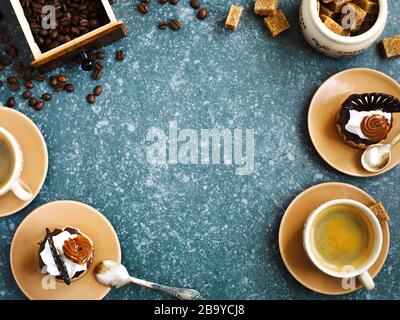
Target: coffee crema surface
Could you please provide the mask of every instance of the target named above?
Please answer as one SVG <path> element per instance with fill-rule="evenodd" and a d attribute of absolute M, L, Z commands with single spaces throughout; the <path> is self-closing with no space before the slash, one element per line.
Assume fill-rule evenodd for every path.
<path fill-rule="evenodd" d="M 0 189 L 5 186 L 10 179 L 12 175 L 14 168 L 15 163 L 14 154 L 12 148 L 9 143 L 4 136 L 0 134 Z"/>
<path fill-rule="evenodd" d="M 369 258 L 372 252 L 375 238 L 372 224 L 359 208 L 349 205 L 337 205 L 324 209 L 313 223 L 312 227 L 311 238 L 313 250 L 316 257 L 323 266 L 335 272 L 343 272 L 347 268 L 352 268 L 356 269 L 362 266 Z"/>

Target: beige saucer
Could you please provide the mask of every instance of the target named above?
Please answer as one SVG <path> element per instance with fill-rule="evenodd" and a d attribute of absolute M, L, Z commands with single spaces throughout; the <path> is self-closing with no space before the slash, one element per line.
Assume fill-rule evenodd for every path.
<path fill-rule="evenodd" d="M 94 268 L 101 261 L 107 259 L 121 262 L 121 250 L 117 235 L 111 224 L 101 213 L 89 206 L 78 202 L 70 201 L 57 201 L 45 205 L 35 210 L 24 219 L 15 233 L 11 246 L 10 257 L 11 268 L 15 279 L 19 287 L 28 298 L 34 300 L 92 300 L 101 299 L 109 292 L 110 288 L 100 285 L 94 277 Z M 38 247 L 38 242 L 44 238 L 46 226 L 51 230 L 67 226 L 75 227 L 91 238 L 94 244 L 94 258 L 92 266 L 85 276 L 73 282 L 69 286 L 58 280 L 55 289 L 43 289 L 42 284 L 43 276 L 39 268 Z"/>
<path fill-rule="evenodd" d="M 376 92 L 390 94 L 400 99 L 400 85 L 394 80 L 388 76 L 380 72 L 369 69 L 349 69 L 334 75 L 322 84 L 315 94 L 311 102 L 308 115 L 308 128 L 311 139 L 317 151 L 324 160 L 334 168 L 341 172 L 352 176 L 361 177 L 368 177 L 382 174 L 394 168 L 400 161 L 400 143 L 394 147 L 392 161 L 386 169 L 379 173 L 370 173 L 364 170 L 360 161 L 362 150 L 352 148 L 346 145 L 337 135 L 334 124 L 335 120 L 335 116 L 342 103 L 352 94 L 356 93 L 358 94 Z M 396 135 L 400 134 L 400 113 L 394 113 L 394 126 L 387 139 L 383 143 L 390 142 Z"/>
<path fill-rule="evenodd" d="M 338 295 L 352 293 L 362 287 L 357 283 L 358 287 L 354 290 L 346 290 L 342 288 L 340 279 L 329 276 L 317 269 L 308 258 L 304 250 L 302 243 L 302 233 L 305 221 L 312 211 L 325 202 L 336 199 L 352 199 L 360 202 L 368 206 L 372 205 L 376 202 L 372 197 L 362 190 L 351 185 L 340 183 L 326 183 L 311 187 L 296 197 L 287 209 L 282 219 L 279 232 L 279 247 L 282 258 L 288 270 L 296 280 L 309 289 L 323 294 L 332 295 Z M 382 224 L 383 238 L 383 245 L 381 253 L 375 264 L 370 268 L 369 272 L 374 279 L 383 266 L 389 251 L 389 247 L 390 237 L 388 223 Z M 379 290 L 379 285 L 385 285 L 378 282 L 375 290 Z"/>
<path fill-rule="evenodd" d="M 24 157 L 24 166 L 21 178 L 32 190 L 33 194 L 32 200 L 25 202 L 19 199 L 11 192 L 9 192 L 0 198 L 0 218 L 6 216 L 13 214 L 23 209 L 31 203 L 41 190 L 47 174 L 48 164 L 48 154 L 45 141 L 41 133 L 35 124 L 27 117 L 21 113 L 10 108 L 0 107 L 0 127 L 3 127 L 16 137 L 21 147 Z"/>

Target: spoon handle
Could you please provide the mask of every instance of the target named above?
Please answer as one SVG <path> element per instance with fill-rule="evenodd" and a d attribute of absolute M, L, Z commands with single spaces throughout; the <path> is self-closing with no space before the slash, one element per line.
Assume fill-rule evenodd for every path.
<path fill-rule="evenodd" d="M 156 283 L 150 282 L 132 277 L 130 279 L 132 284 L 133 284 L 141 286 L 155 290 L 172 296 L 179 299 L 184 300 L 197 300 L 201 299 L 201 296 L 199 292 L 195 290 L 191 289 L 182 288 L 178 288 L 162 285 Z"/>
<path fill-rule="evenodd" d="M 394 138 L 391 143 L 391 146 L 393 146 L 400 141 L 400 134 Z"/>

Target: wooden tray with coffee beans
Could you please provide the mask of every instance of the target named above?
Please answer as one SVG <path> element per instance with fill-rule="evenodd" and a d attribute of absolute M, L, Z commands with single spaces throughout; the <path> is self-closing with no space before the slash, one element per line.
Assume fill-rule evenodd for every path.
<path fill-rule="evenodd" d="M 98 49 L 127 36 L 127 29 L 123 22 L 117 20 L 108 0 L 55 0 L 51 1 L 35 0 L 10 0 L 34 58 L 32 66 L 42 72 L 46 72 L 77 58 L 82 51 L 90 51 Z"/>

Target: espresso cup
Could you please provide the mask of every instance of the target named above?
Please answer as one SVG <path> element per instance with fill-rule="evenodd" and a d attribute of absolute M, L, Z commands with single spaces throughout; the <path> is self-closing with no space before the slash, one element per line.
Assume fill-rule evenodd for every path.
<path fill-rule="evenodd" d="M 32 199 L 33 193 L 29 187 L 21 180 L 21 176 L 23 168 L 23 154 L 20 146 L 15 137 L 8 131 L 0 126 L 0 142 L 3 141 L 5 150 L 1 151 L 8 154 L 2 156 L 8 158 L 8 164 L 9 168 L 0 168 L 0 169 L 7 170 L 7 177 L 1 184 L 0 180 L 0 197 L 11 191 L 22 201 L 28 201 Z M 1 163 L 2 159 L 0 157 L 0 166 L 4 166 L 6 165 Z"/>
<path fill-rule="evenodd" d="M 363 204 L 354 200 L 344 199 L 339 199 L 325 203 L 312 212 L 306 221 L 303 232 L 303 244 L 305 251 L 312 262 L 317 268 L 326 274 L 333 277 L 345 279 L 357 278 L 367 290 L 372 290 L 375 286 L 374 282 L 368 271 L 378 258 L 382 248 L 383 237 L 381 227 L 377 218 L 371 210 Z M 345 266 L 341 263 L 352 259 L 358 263 L 351 263 Z M 332 258 L 330 261 L 327 257 Z"/>

